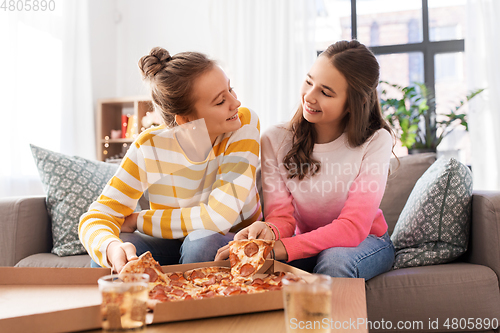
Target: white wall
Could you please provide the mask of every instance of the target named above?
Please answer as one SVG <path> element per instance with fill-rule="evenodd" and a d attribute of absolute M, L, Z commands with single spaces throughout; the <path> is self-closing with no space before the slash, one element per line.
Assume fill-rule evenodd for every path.
<path fill-rule="evenodd" d="M 89 5 L 89 13 L 91 25 L 91 49 L 94 102 L 99 98 L 128 96 L 135 95 L 147 95 L 148 91 L 142 83 L 137 63 L 140 58 L 148 53 L 155 46 L 163 47 L 173 54 L 184 51 L 198 51 L 211 54 L 208 10 L 210 1 L 202 0 L 179 1 L 175 0 L 144 0 L 140 1 L 126 0 L 112 1 L 90 0 Z"/>
<path fill-rule="evenodd" d="M 128 0 L 117 2 L 117 9 L 121 16 L 121 20 L 117 25 L 117 69 L 117 95 L 132 95 L 147 91 L 142 85 L 137 64 L 139 59 L 148 53 L 154 47 L 159 46 L 163 47 L 173 54 L 183 51 L 194 51 L 207 52 L 210 44 L 208 17 L 207 13 L 209 1 L 201 0 L 180 1 L 176 0 L 157 0 L 137 1 Z"/>
<path fill-rule="evenodd" d="M 117 68 L 116 64 L 117 49 L 116 36 L 117 34 L 115 20 L 116 4 L 115 0 L 104 1 L 98 0 L 89 0 L 89 21 L 90 33 L 91 65 L 92 89 L 94 104 L 98 98 L 116 97 L 116 78 Z"/>
<path fill-rule="evenodd" d="M 148 54 L 153 47 L 161 46 L 173 54 L 185 51 L 196 51 L 201 52 L 218 61 L 230 79 L 243 105 L 252 109 L 259 114 L 262 132 L 267 127 L 288 120 L 295 111 L 299 100 L 299 88 L 304 76 L 317 56 L 314 46 L 314 2 L 307 0 L 283 0 L 279 1 L 257 0 L 141 0 L 89 0 L 90 8 L 93 88 L 95 106 L 97 98 L 149 95 L 149 91 L 142 81 L 137 64 L 141 57 Z"/>

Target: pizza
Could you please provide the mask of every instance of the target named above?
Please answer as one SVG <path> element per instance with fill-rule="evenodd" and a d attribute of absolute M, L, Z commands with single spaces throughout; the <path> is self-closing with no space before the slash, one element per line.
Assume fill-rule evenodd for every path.
<path fill-rule="evenodd" d="M 230 268 L 226 267 L 205 267 L 191 270 L 184 272 L 184 277 L 189 281 L 198 286 L 207 287 L 216 284 L 225 285 L 229 285 L 231 278 L 231 272 Z"/>
<path fill-rule="evenodd" d="M 263 266 L 267 257 L 273 248 L 274 244 L 274 240 L 269 240 L 254 239 L 250 240 L 241 240 L 229 242 L 229 247 L 230 255 L 229 255 L 231 266 L 231 274 L 233 279 L 245 282 L 252 280 L 252 276 Z"/>
<path fill-rule="evenodd" d="M 150 278 L 149 280 L 150 284 L 155 284 L 162 283 L 166 282 L 162 269 L 158 262 L 153 258 L 152 254 L 148 251 L 143 254 L 136 260 L 132 260 L 127 263 L 121 270 L 120 275 L 131 273 L 143 273 L 148 274 Z"/>
<path fill-rule="evenodd" d="M 269 254 L 273 244 L 269 241 L 251 240 L 258 247 L 257 251 L 252 244 L 247 249 L 245 256 L 250 259 L 239 260 L 238 264 L 244 261 L 244 265 L 234 265 L 231 259 L 231 268 L 219 266 L 205 267 L 190 270 L 183 272 L 174 272 L 164 273 L 161 267 L 152 256 L 150 252 L 146 252 L 137 259 L 127 263 L 119 274 L 123 277 L 126 273 L 144 273 L 150 275 L 148 308 L 153 308 L 158 302 L 162 302 L 210 298 L 215 297 L 257 293 L 281 289 L 281 279 L 285 273 L 279 272 L 268 274 L 255 274 L 265 261 L 265 257 Z M 237 241 L 232 246 L 236 249 L 242 247 L 244 254 L 246 246 L 251 242 Z M 254 265 L 250 274 L 250 269 L 241 268 L 246 264 Z M 245 276 L 239 276 L 242 269 Z M 238 266 L 239 270 L 233 270 L 234 266 Z M 231 253 L 235 256 L 240 252 Z"/>
<path fill-rule="evenodd" d="M 258 293 L 273 290 L 279 290 L 282 288 L 282 284 L 281 279 L 288 273 L 280 272 L 276 272 L 261 278 L 256 278 L 249 284 L 249 288 L 251 289 L 253 293 Z"/>

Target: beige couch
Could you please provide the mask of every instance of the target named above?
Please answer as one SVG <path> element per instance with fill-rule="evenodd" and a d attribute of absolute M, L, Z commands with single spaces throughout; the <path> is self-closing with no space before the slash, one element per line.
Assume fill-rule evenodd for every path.
<path fill-rule="evenodd" d="M 500 192 L 473 192 L 472 227 L 468 251 L 455 262 L 447 264 L 393 270 L 372 279 L 366 283 L 368 318 L 372 325 L 370 332 L 404 332 L 413 330 L 396 327 L 421 326 L 417 331 L 426 332 L 440 332 L 449 331 L 443 325 L 448 320 L 449 328 L 469 326 L 469 331 L 494 331 L 484 329 L 486 319 L 500 319 L 500 295 L 499 286 L 500 266 Z M 50 220 L 47 214 L 44 197 L 24 197 L 0 199 L 0 266 L 89 267 L 90 258 L 87 254 L 60 258 L 50 253 L 52 244 Z M 421 154 L 400 158 L 401 165 L 390 177 L 381 207 L 388 222 L 390 234 L 416 181 L 436 158 L 434 154 Z M 439 324 L 439 329 L 433 329 L 437 319 Z M 483 324 L 483 329 L 479 329 L 480 320 Z"/>

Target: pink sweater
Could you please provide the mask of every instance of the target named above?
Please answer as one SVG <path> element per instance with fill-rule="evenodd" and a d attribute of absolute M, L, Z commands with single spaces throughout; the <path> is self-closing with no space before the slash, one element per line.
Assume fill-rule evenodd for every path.
<path fill-rule="evenodd" d="M 278 229 L 273 228 L 275 233 L 280 236 L 288 254 L 289 261 L 313 256 L 330 247 L 357 247 L 370 233 L 381 237 L 387 230 L 387 224 L 379 207 L 386 185 L 392 148 L 392 138 L 389 132 L 384 129 L 379 130 L 362 145 L 356 148 L 349 148 L 345 133 L 335 140 L 325 144 L 315 144 L 313 158 L 321 162 L 321 170 L 314 176 L 305 178 L 300 182 L 297 177 L 287 180 L 287 173 L 282 160 L 291 147 L 291 133 L 282 126 L 275 126 L 264 133 L 261 138 L 262 160 L 262 175 L 265 221 L 270 223 Z"/>

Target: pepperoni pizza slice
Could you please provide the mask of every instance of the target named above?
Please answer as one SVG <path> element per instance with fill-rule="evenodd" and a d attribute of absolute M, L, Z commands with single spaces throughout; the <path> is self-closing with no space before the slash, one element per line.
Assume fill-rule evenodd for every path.
<path fill-rule="evenodd" d="M 258 293 L 267 291 L 278 290 L 282 289 L 282 284 L 281 280 L 285 274 L 284 272 L 275 272 L 266 276 L 253 279 L 253 281 L 249 284 L 247 288 L 249 293 Z"/>
<path fill-rule="evenodd" d="M 206 292 L 206 288 L 194 285 L 189 281 L 185 279 L 183 273 L 177 272 L 163 274 L 165 282 L 160 283 L 150 290 L 149 295 L 150 299 L 162 302 L 202 298 L 202 295 Z"/>
<path fill-rule="evenodd" d="M 195 285 L 204 287 L 208 287 L 214 285 L 229 285 L 231 278 L 231 268 L 225 267 L 211 266 L 213 267 L 205 267 L 186 271 L 184 274 L 184 277 Z"/>
<path fill-rule="evenodd" d="M 215 285 L 213 289 L 216 295 L 221 296 L 229 296 L 249 293 L 248 290 L 248 286 L 242 283 L 232 283 L 229 285 Z"/>
<path fill-rule="evenodd" d="M 153 258 L 152 254 L 148 251 L 141 255 L 138 259 L 129 261 L 122 269 L 119 275 L 130 273 L 144 273 L 149 275 L 150 279 L 149 278 L 150 285 L 152 284 L 165 283 L 166 281 L 165 276 L 161 267 L 157 261 Z"/>
<path fill-rule="evenodd" d="M 267 257 L 271 251 L 274 245 L 274 240 L 268 240 L 254 239 L 252 240 L 242 240 L 229 242 L 231 273 L 233 281 L 238 282 L 252 281 L 252 276 L 263 266 Z"/>

